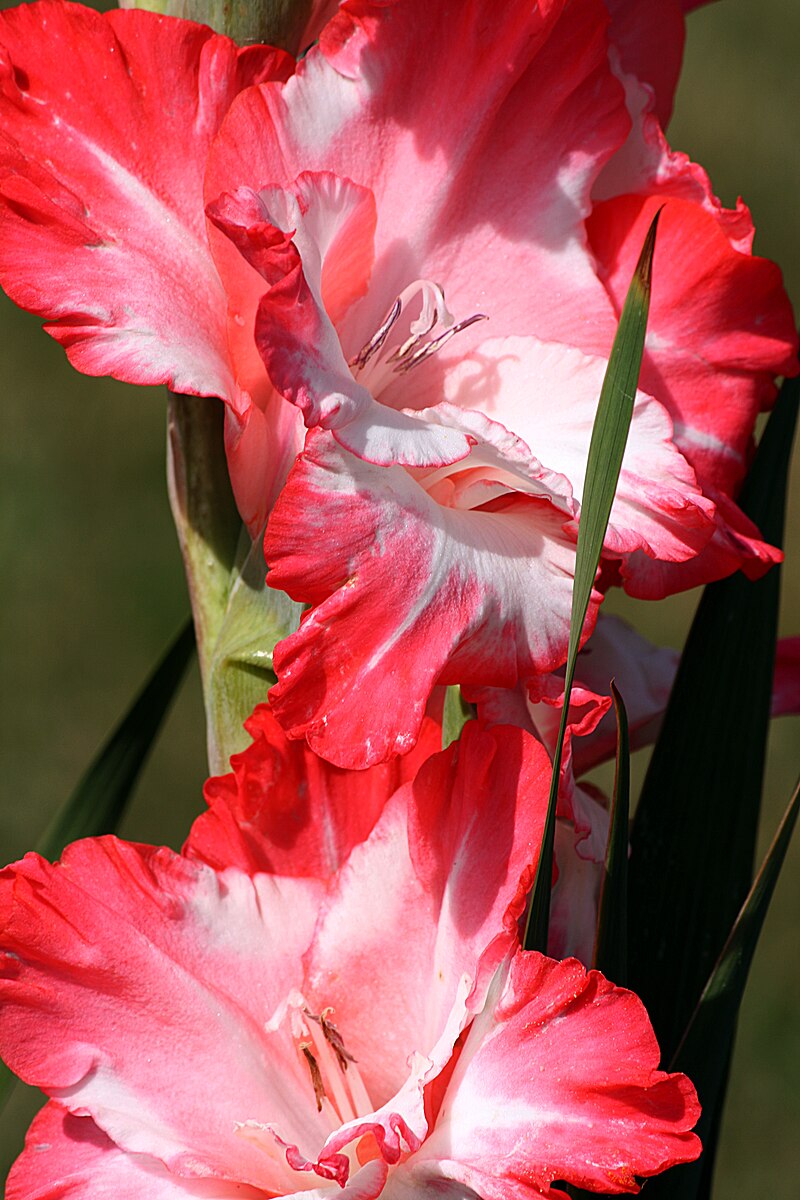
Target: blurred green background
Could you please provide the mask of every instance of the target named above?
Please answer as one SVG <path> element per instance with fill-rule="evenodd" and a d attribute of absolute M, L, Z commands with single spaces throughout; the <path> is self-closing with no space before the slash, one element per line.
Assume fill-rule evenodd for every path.
<path fill-rule="evenodd" d="M 5 428 L 0 452 L 3 676 L 0 690 L 3 782 L 0 804 L 0 859 L 18 858 L 38 836 L 183 620 L 188 602 L 164 484 L 164 396 L 160 390 L 136 389 L 74 374 L 58 346 L 39 330 L 39 323 L 0 297 L 0 338 Z M 800 8 L 797 0 L 723 0 L 691 16 L 684 74 L 670 140 L 706 166 L 722 199 L 731 204 L 741 192 L 752 208 L 758 231 L 756 249 L 782 264 L 790 296 L 800 305 L 800 156 L 798 152 Z M 800 842 L 796 839 L 775 898 L 743 1008 L 714 1200 L 796 1200 L 800 1175 Z M 178 846 L 201 802 L 205 737 L 196 668 L 186 680 L 121 831 L 129 838 Z M 797 774 L 800 722 L 794 718 L 776 723 L 771 741 L 762 844 L 770 838 Z M 688 595 L 660 605 L 632 604 L 614 595 L 606 606 L 627 616 L 651 637 L 680 647 L 697 598 Z M 800 472 L 795 470 L 790 508 L 782 633 L 800 632 Z M 19 1086 L 0 1127 L 0 1179 L 21 1146 L 24 1130 L 41 1098 Z"/>

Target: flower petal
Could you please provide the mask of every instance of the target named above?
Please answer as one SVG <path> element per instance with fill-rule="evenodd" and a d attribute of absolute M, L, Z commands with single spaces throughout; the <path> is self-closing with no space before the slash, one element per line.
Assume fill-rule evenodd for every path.
<path fill-rule="evenodd" d="M 172 1175 L 159 1160 L 140 1154 L 128 1154 L 118 1148 L 89 1117 L 76 1117 L 52 1101 L 35 1118 L 26 1137 L 25 1149 L 12 1168 L 7 1183 L 6 1200 L 116 1200 L 213 1200 L 262 1200 L 264 1192 L 224 1180 L 185 1179 Z"/>
<path fill-rule="evenodd" d="M 202 183 L 207 150 L 233 97 L 246 85 L 271 77 L 285 77 L 292 63 L 288 56 L 268 48 L 242 50 L 207 27 L 139 11 L 98 14 L 83 6 L 48 2 L 9 9 L 0 15 L 0 279 L 13 300 L 48 319 L 48 331 L 65 346 L 73 365 L 88 374 L 109 374 L 139 384 L 167 383 L 175 390 L 231 399 L 235 391 L 225 332 L 225 297 L 208 248 L 202 202 Z"/>
<path fill-rule="evenodd" d="M 513 689 L 493 688 L 465 688 L 465 699 L 477 706 L 480 719 L 490 725 L 510 723 L 528 731 L 543 743 L 552 761 L 554 755 L 564 701 L 564 675 L 560 672 L 538 676 L 526 686 L 520 685 Z M 563 741 L 558 802 L 558 815 L 574 823 L 582 839 L 592 832 L 593 825 L 583 821 L 574 803 L 576 793 L 573 748 L 576 738 L 582 739 L 593 732 L 613 704 L 610 695 L 599 695 L 576 682 L 571 691 L 569 711 Z M 605 825 L 601 836 L 605 845 Z"/>
<path fill-rule="evenodd" d="M 596 694 L 577 683 L 573 688 L 563 746 L 557 812 L 555 851 L 556 874 L 552 894 L 548 950 L 554 957 L 577 956 L 583 963 L 591 964 L 595 934 L 597 906 L 607 843 L 609 818 L 605 798 L 589 784 L 580 785 L 575 779 L 574 752 L 601 722 L 611 705 L 611 697 Z M 466 689 L 466 698 L 477 705 L 480 719 L 493 727 L 499 722 L 507 722 L 529 731 L 542 742 L 550 759 L 554 752 L 564 698 L 563 678 L 557 674 L 536 678 L 529 687 L 537 698 L 533 701 L 521 685 L 514 689 L 482 688 Z"/>
<path fill-rule="evenodd" d="M 660 225 L 646 347 L 640 386 L 657 397 L 673 418 L 675 443 L 690 462 L 705 493 L 716 500 L 718 494 L 733 496 L 746 471 L 756 414 L 774 398 L 774 374 L 796 374 L 796 336 L 779 269 L 773 263 L 735 251 L 720 224 L 699 205 L 673 197 L 666 202 Z M 592 245 L 615 303 L 621 305 L 642 239 L 660 199 L 628 195 L 598 205 L 589 221 Z M 677 587 L 685 573 L 673 572 Z M 742 544 L 738 549 L 743 558 L 747 550 Z M 723 530 L 730 520 L 719 520 Z"/>
<path fill-rule="evenodd" d="M 631 73 L 649 86 L 653 93 L 655 111 L 662 126 L 666 127 L 671 113 L 682 60 L 685 35 L 683 12 L 680 0 L 605 0 L 612 17 L 610 38 L 619 56 L 623 70 Z"/>
<path fill-rule="evenodd" d="M 364 290 L 372 263 L 375 208 L 371 192 L 333 174 L 304 172 L 289 189 L 263 188 L 257 193 L 243 187 L 208 206 L 208 217 L 230 238 L 270 286 L 259 303 L 255 324 L 255 339 L 271 381 L 284 398 L 299 407 L 307 426 L 334 429 L 338 441 L 368 461 L 386 464 L 398 462 L 411 466 L 438 466 L 467 456 L 470 440 L 456 429 L 426 424 L 375 401 L 367 388 L 357 381 L 344 357 L 334 322 Z"/>
<path fill-rule="evenodd" d="M 238 412 L 231 405 L 226 406 L 224 432 L 226 457 L 233 491 L 238 510 L 253 540 L 262 537 L 268 515 L 287 477 L 294 459 L 302 448 L 304 431 L 300 414 L 273 389 L 263 370 L 263 365 L 259 359 L 262 381 L 251 390 L 242 390 L 238 396 L 244 411 Z M 237 366 L 241 366 L 241 353 L 234 350 Z"/>
<path fill-rule="evenodd" d="M 292 1190 L 294 1178 L 277 1143 L 258 1147 L 237 1134 L 237 1125 L 252 1120 L 277 1123 L 288 1137 L 310 1148 L 323 1142 L 330 1126 L 317 1114 L 306 1067 L 281 1029 L 269 1033 L 268 1022 L 298 981 L 300 957 L 310 941 L 322 888 L 314 881 L 245 876 L 234 868 L 220 875 L 167 851 L 133 846 L 109 838 L 75 843 L 54 868 L 33 854 L 0 874 L 0 1048 L 11 1069 L 81 1115 L 90 1115 L 120 1148 L 162 1159 L 172 1172 L 190 1177 L 216 1176 L 282 1192 Z"/>
<path fill-rule="evenodd" d="M 374 235 L 377 216 L 372 191 L 334 173 L 303 171 L 288 188 L 263 183 L 257 192 L 245 186 L 224 194 L 207 205 L 207 215 L 234 244 L 246 262 L 270 285 L 280 282 L 300 261 L 315 299 L 334 324 L 342 318 L 354 301 L 365 294 L 374 261 Z"/>
<path fill-rule="evenodd" d="M 468 721 L 459 742 L 429 759 L 392 801 L 367 842 L 357 847 L 327 900 L 308 960 L 308 986 L 319 1005 L 332 1005 L 346 1045 L 358 1061 L 370 1095 L 379 1102 L 397 1093 L 408 1077 L 408 1057 L 416 1050 L 431 1059 L 465 980 L 470 984 L 461 997 L 463 1023 L 468 1008 L 481 1007 L 491 974 L 511 944 L 538 855 L 549 786 L 549 760 L 541 745 L 523 731 L 507 727 L 485 731 Z M 397 938 L 395 952 L 386 955 L 386 946 Z M 452 1042 L 443 1049 L 449 1059 Z"/>
<path fill-rule="evenodd" d="M 528 338 L 508 338 L 485 341 L 448 370 L 440 383 L 449 404 L 477 409 L 522 437 L 541 463 L 568 479 L 578 500 L 582 497 L 589 444 L 607 360 L 585 354 L 575 348 Z M 664 407 L 650 396 L 638 392 L 605 543 L 606 553 L 624 555 L 640 548 L 649 556 L 678 562 L 692 557 L 708 542 L 713 530 L 714 507 L 700 492 L 693 471 L 672 441 L 672 422 Z"/>
<path fill-rule="evenodd" d="M 658 1072 L 659 1050 L 645 1011 L 638 997 L 609 983 L 597 972 L 587 972 L 573 959 L 559 964 L 534 953 L 517 953 L 500 1000 L 474 1021 L 447 1092 L 437 1124 L 418 1156 L 437 1163 L 442 1174 L 474 1188 L 484 1200 L 533 1200 L 556 1179 L 611 1194 L 638 1190 L 635 1177 L 652 1175 L 678 1163 L 692 1161 L 700 1154 L 700 1140 L 690 1132 L 700 1113 L 694 1088 L 685 1076 Z"/>
<path fill-rule="evenodd" d="M 385 1187 L 388 1176 L 388 1168 L 384 1160 L 374 1160 L 367 1163 L 351 1176 L 343 1187 L 329 1184 L 322 1187 L 299 1191 L 282 1197 L 282 1200 L 377 1200 L 377 1197 L 389 1197 Z"/>
<path fill-rule="evenodd" d="M 330 434 L 312 431 L 270 520 L 265 541 L 269 583 L 314 606 L 297 633 L 277 645 L 274 660 L 279 682 L 269 695 L 274 713 L 291 737 L 306 736 L 311 748 L 338 765 L 361 768 L 410 749 L 416 740 L 430 689 L 436 683 L 474 682 L 511 687 L 519 677 L 556 668 L 566 657 L 575 541 L 564 531 L 565 516 L 543 497 L 518 494 L 492 500 L 485 511 L 467 511 L 438 505 L 402 467 L 373 467 L 339 449 Z M 593 594 L 586 633 L 593 625 L 600 596 Z"/>
<path fill-rule="evenodd" d="M 314 755 L 302 741 L 289 741 L 266 705 L 259 705 L 244 725 L 254 740 L 251 746 L 231 759 L 232 773 L 208 780 L 203 791 L 210 808 L 194 822 L 184 852 L 219 870 L 234 865 L 250 874 L 265 872 L 272 874 L 329 878 L 344 864 L 354 846 L 366 839 L 390 796 L 405 782 L 412 779 L 427 756 L 441 749 L 441 720 L 429 714 L 414 752 L 363 771 L 342 771 Z"/>
<path fill-rule="evenodd" d="M 429 1118 L 424 1089 L 449 1063 L 456 1042 L 473 1012 L 482 1008 L 493 973 L 517 938 L 517 925 L 535 868 L 547 804 L 549 761 L 541 745 L 517 728 L 486 730 L 469 721 L 459 742 L 431 758 L 388 806 L 369 839 L 355 849 L 323 907 L 321 920 L 309 956 L 305 993 L 316 1008 L 334 1008 L 336 1024 L 376 1107 L 337 1129 L 325 1144 L 328 1158 L 357 1139 L 371 1134 L 387 1162 L 396 1164 L 406 1148 L 417 1149 L 427 1133 Z"/>
<path fill-rule="evenodd" d="M 576 787 L 573 801 L 583 820 L 583 830 L 571 822 L 561 818 L 557 819 L 554 851 L 557 873 L 551 896 L 550 922 L 548 933 L 548 954 L 555 959 L 574 957 L 587 967 L 592 966 L 600 891 L 604 875 L 605 843 L 607 839 L 609 819 L 607 810 L 581 788 Z M 592 829 L 592 836 L 586 837 L 586 828 Z"/>
<path fill-rule="evenodd" d="M 576 674 L 582 686 L 599 696 L 611 697 L 610 684 L 614 679 L 625 703 L 632 748 L 637 749 L 654 741 L 666 707 L 680 656 L 675 649 L 653 645 L 619 617 L 603 614 L 577 659 Z M 609 703 L 596 726 L 586 730 L 573 729 L 574 738 L 571 743 L 573 766 L 576 775 L 581 776 L 601 762 L 614 757 L 617 737 L 615 718 Z M 545 708 L 537 706 L 536 725 L 545 738 Z M 553 728 L 560 718 L 560 711 L 550 709 Z"/>
<path fill-rule="evenodd" d="M 593 188 L 593 199 L 598 202 L 634 193 L 644 196 L 677 197 L 691 202 L 709 214 L 728 239 L 732 248 L 745 255 L 751 255 L 755 231 L 749 210 L 740 197 L 735 209 L 726 209 L 715 195 L 707 172 L 685 154 L 671 149 L 655 112 L 652 90 L 633 75 L 626 73 L 612 58 L 612 67 L 619 76 L 626 93 L 626 102 L 632 121 L 632 127 L 625 144 L 604 167 Z"/>
<path fill-rule="evenodd" d="M 577 310 L 581 346 L 607 351 L 614 332 L 613 314 L 587 251 L 583 220 L 590 208 L 589 192 L 600 169 L 628 132 L 623 92 L 607 66 L 606 11 L 598 0 L 549 0 L 545 3 L 469 4 L 452 9 L 411 0 L 389 6 L 369 0 L 346 0 L 286 86 L 266 85 L 246 93 L 234 104 L 211 154 L 208 199 L 229 188 L 231 179 L 256 189 L 266 183 L 288 188 L 302 171 L 332 171 L 372 190 L 376 200 L 375 265 L 368 295 L 355 305 L 340 329 L 346 357 L 358 353 L 407 284 L 421 278 L 440 280 L 458 319 L 483 311 L 506 332 L 528 333 L 533 326 L 541 336 L 574 340 Z M 411 47 L 447 44 L 448 52 L 435 69 Z M 509 286 L 509 261 L 514 263 L 514 287 Z"/>

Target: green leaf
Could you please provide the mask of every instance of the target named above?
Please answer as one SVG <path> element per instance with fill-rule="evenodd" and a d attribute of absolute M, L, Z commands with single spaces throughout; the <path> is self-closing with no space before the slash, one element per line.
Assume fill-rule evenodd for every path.
<path fill-rule="evenodd" d="M 629 915 L 630 985 L 645 1001 L 666 1060 L 673 1055 L 748 889 L 751 879 L 760 805 L 774 666 L 780 574 L 776 567 L 754 583 L 740 573 L 706 588 L 686 643 L 661 732 L 647 773 L 632 832 L 632 854 L 629 871 Z M 786 477 L 800 389 L 795 380 L 784 384 L 739 501 L 769 541 L 780 546 L 784 516 Z"/>
<path fill-rule="evenodd" d="M 629 827 L 630 773 L 630 747 L 627 714 L 621 695 L 612 679 L 611 684 L 618 729 L 615 777 L 605 864 L 605 873 L 599 902 L 597 928 L 592 965 L 619 986 L 625 986 L 627 973 L 627 886 Z M 590 1200 L 598 1194 L 573 1186 L 566 1189 L 572 1200 Z"/>
<path fill-rule="evenodd" d="M 800 785 L 799 781 L 771 845 L 704 990 L 679 1046 L 670 1069 L 688 1072 L 699 1090 L 712 1091 L 711 1084 L 723 1074 L 726 1061 L 724 1027 L 732 1032 L 752 961 L 761 931 L 800 811 Z"/>
<path fill-rule="evenodd" d="M 130 708 L 99 752 L 68 799 L 55 815 L 36 847 L 39 853 L 51 860 L 59 856 L 65 845 L 80 838 L 113 832 L 117 827 L 164 718 L 184 673 L 194 647 L 194 629 L 190 619 L 184 626 L 154 670 Z"/>
<path fill-rule="evenodd" d="M 615 777 L 603 883 L 601 889 L 594 953 L 594 966 L 616 984 L 625 987 L 627 979 L 627 921 L 630 784 L 630 748 L 627 716 L 623 700 L 613 680 L 611 684 L 618 729 Z"/>
<path fill-rule="evenodd" d="M 706 588 L 683 654 L 660 737 L 651 760 L 633 828 L 629 883 L 630 986 L 643 997 L 667 1062 L 673 1057 L 750 886 L 757 833 L 772 690 L 780 581 L 779 568 L 772 568 L 763 579 L 751 583 L 741 573 Z M 787 474 L 800 393 L 797 379 L 784 383 L 738 502 L 770 542 L 780 545 L 783 531 Z M 670 1185 L 671 1174 L 648 1185 L 654 1196 L 701 1200 L 709 1196 L 735 1025 L 733 1020 L 716 1031 L 724 1047 L 716 1050 L 715 1094 L 707 1090 L 701 1099 L 709 1115 L 704 1127 L 704 1153 L 697 1168 L 682 1168 L 675 1172 L 679 1183 Z"/>
<path fill-rule="evenodd" d="M 51 860 L 57 859 L 67 844 L 78 839 L 113 832 L 117 827 L 167 711 L 180 683 L 195 645 L 193 622 L 188 620 L 145 684 L 135 701 L 95 758 L 73 792 L 56 814 L 35 848 L 42 856 Z M 10 1095 L 17 1078 L 0 1062 L 0 1111 Z"/>
<path fill-rule="evenodd" d="M 770 848 L 713 969 L 670 1065 L 670 1069 L 685 1072 L 696 1086 L 703 1108 L 702 1116 L 696 1129 L 706 1149 L 700 1161 L 674 1170 L 648 1184 L 648 1197 L 654 1200 L 688 1200 L 710 1193 L 711 1173 L 704 1160 L 710 1146 L 713 1155 L 722 1108 L 721 1099 L 727 1078 L 738 1012 L 755 950 L 800 810 L 800 785 L 799 781 Z"/>
<path fill-rule="evenodd" d="M 577 655 L 619 476 L 630 424 L 643 353 L 650 299 L 652 262 L 660 209 L 649 229 L 626 297 L 602 386 L 589 449 L 577 545 L 563 711 L 554 757 L 548 812 L 528 915 L 525 944 L 530 949 L 546 950 L 552 873 L 556 806 L 564 737 Z"/>
<path fill-rule="evenodd" d="M 282 591 L 267 587 L 262 536 L 252 540 L 243 529 L 237 561 L 230 575 L 224 614 L 218 628 L 215 641 L 208 655 L 205 685 L 205 698 L 208 733 L 209 764 L 212 775 L 227 772 L 231 755 L 245 749 L 250 740 L 242 724 L 257 705 L 266 701 L 269 689 L 276 681 L 273 665 L 273 651 L 277 642 L 293 633 L 299 626 L 303 606 L 293 601 Z"/>

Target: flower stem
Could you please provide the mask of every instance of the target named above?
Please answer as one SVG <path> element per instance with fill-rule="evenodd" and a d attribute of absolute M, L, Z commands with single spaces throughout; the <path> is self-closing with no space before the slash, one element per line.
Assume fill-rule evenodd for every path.
<path fill-rule="evenodd" d="M 160 13 L 194 20 L 208 25 L 241 44 L 266 43 L 296 53 L 299 48 L 299 41 L 311 10 L 311 0 L 140 0 L 136 3 L 122 1 L 121 7 L 145 8 Z"/>
<path fill-rule="evenodd" d="M 184 562 L 194 621 L 204 693 L 208 693 L 210 664 L 225 616 L 242 525 L 233 496 L 224 452 L 223 431 L 224 414 L 222 404 L 212 398 L 168 394 L 168 478 L 170 502 Z"/>
<path fill-rule="evenodd" d="M 226 770 L 230 755 L 243 747 L 242 722 L 257 702 L 264 700 L 271 678 L 271 648 L 298 618 L 286 597 L 266 595 L 264 584 L 265 569 L 259 546 L 251 545 L 237 510 L 230 483 L 224 449 L 224 410 L 216 399 L 170 394 L 168 405 L 168 471 L 170 502 L 183 557 L 194 620 L 207 720 L 208 759 L 212 771 Z M 122 0 L 122 7 L 146 8 L 162 14 L 201 21 L 242 44 L 260 42 L 296 51 L 311 8 L 311 0 L 139 0 Z"/>

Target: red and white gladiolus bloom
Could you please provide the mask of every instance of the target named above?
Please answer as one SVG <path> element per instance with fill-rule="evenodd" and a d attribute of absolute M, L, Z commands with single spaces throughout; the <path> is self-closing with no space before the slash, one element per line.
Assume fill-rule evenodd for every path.
<path fill-rule="evenodd" d="M 182 854 L 107 838 L 74 843 L 54 867 L 32 853 L 0 875 L 0 1050 L 12 1069 L 52 1097 L 34 1124 L 9 1180 L 7 1200 L 43 1200 L 64 1194 L 88 1200 L 159 1200 L 293 1197 L 404 1198 L 429 1193 L 456 1200 L 564 1197 L 559 1180 L 607 1193 L 637 1191 L 637 1180 L 698 1156 L 697 1099 L 687 1078 L 659 1071 L 656 1041 L 639 1000 L 573 960 L 558 962 L 520 950 L 516 930 L 541 837 L 550 765 L 542 746 L 520 728 L 467 726 L 460 742 L 428 758 L 398 789 L 381 766 L 352 780 L 367 808 L 360 828 L 346 813 L 347 774 L 312 759 L 301 743 L 288 744 L 268 709 L 260 708 L 249 723 L 254 745 L 234 760 L 235 775 L 209 784 L 209 805 Z"/>
<path fill-rule="evenodd" d="M 526 686 L 563 663 L 586 452 L 599 389 L 628 279 L 655 207 L 663 203 L 647 348 L 625 461 L 605 543 L 600 588 L 619 581 L 635 595 L 656 597 L 742 568 L 756 575 L 778 557 L 732 503 L 746 469 L 755 415 L 772 399 L 774 375 L 794 369 L 794 326 L 776 266 L 751 255 L 752 227 L 747 209 L 723 210 L 700 167 L 669 149 L 660 126 L 671 106 L 683 38 L 681 4 L 623 0 L 518 0 L 502 5 L 420 0 L 355 0 L 316 6 L 320 39 L 300 62 L 269 48 L 238 48 L 200 26 L 134 11 L 105 14 L 48 0 L 0 14 L 0 279 L 14 300 L 42 314 L 79 369 L 224 399 L 228 461 L 240 512 L 256 536 L 310 427 L 266 534 L 270 583 L 312 607 L 300 630 L 279 647 L 273 709 L 286 730 L 341 766 L 365 766 L 412 747 L 433 685 Z M 587 635 L 601 600 L 599 589 L 591 596 Z"/>
<path fill-rule="evenodd" d="M 408 750 L 434 683 L 531 688 L 565 659 L 576 534 L 589 436 L 616 320 L 641 242 L 656 206 L 665 203 L 646 361 L 604 552 L 602 581 L 621 580 L 633 594 L 655 596 L 744 567 L 759 574 L 777 557 L 726 499 L 743 476 L 755 412 L 772 392 L 771 372 L 793 369 L 794 332 L 776 268 L 746 253 L 747 213 L 722 211 L 700 170 L 670 151 L 646 102 L 649 92 L 610 44 L 601 3 L 505 6 L 488 39 L 482 6 L 373 5 L 352 0 L 323 31 L 319 49 L 285 86 L 252 88 L 235 103 L 214 148 L 220 181 L 239 173 L 271 180 L 227 191 L 206 210 L 267 285 L 255 318 L 255 338 L 272 383 L 301 411 L 310 433 L 268 523 L 265 547 L 271 585 L 312 606 L 298 631 L 277 647 L 272 707 L 286 729 L 341 766 L 362 766 Z M 421 40 L 451 48 L 434 73 L 411 50 Z M 266 127 L 279 135 L 259 142 L 258 162 L 243 163 L 241 152 Z M 310 130 L 303 114 L 324 108 L 330 117 L 323 138 Z M 593 593 L 585 633 L 592 629 L 601 595 Z"/>

